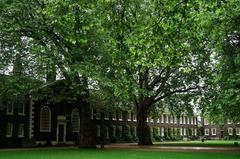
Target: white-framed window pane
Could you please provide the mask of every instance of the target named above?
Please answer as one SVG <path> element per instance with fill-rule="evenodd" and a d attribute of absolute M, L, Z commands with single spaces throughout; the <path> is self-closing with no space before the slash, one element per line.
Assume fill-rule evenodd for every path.
<path fill-rule="evenodd" d="M 116 120 L 116 112 L 114 110 L 112 113 L 112 120 Z"/>
<path fill-rule="evenodd" d="M 212 128 L 212 135 L 216 135 L 216 128 Z"/>
<path fill-rule="evenodd" d="M 205 135 L 209 135 L 209 129 L 205 129 Z"/>
<path fill-rule="evenodd" d="M 18 131 L 18 137 L 24 137 L 24 124 L 19 124 Z"/>
<path fill-rule="evenodd" d="M 240 128 L 236 128 L 236 135 L 240 135 Z"/>
<path fill-rule="evenodd" d="M 14 107 L 14 103 L 7 103 L 7 107 L 6 114 L 11 115 L 13 114 Z"/>
<path fill-rule="evenodd" d="M 109 112 L 105 111 L 107 112 L 104 112 L 104 118 L 105 120 L 109 120 Z"/>
<path fill-rule="evenodd" d="M 131 113 L 129 113 L 131 112 L 127 113 L 127 120 L 129 121 L 133 120 L 131 118 Z"/>
<path fill-rule="evenodd" d="M 50 132 L 51 130 L 51 113 L 50 108 L 45 106 L 46 107 L 43 107 L 40 111 L 40 131 L 43 132 Z"/>
<path fill-rule="evenodd" d="M 123 114 L 124 113 L 120 112 L 118 114 L 118 118 L 121 122 L 123 119 Z"/>
<path fill-rule="evenodd" d="M 18 114 L 20 115 L 24 115 L 25 111 L 24 112 L 25 108 L 25 104 L 23 103 L 19 103 L 18 108 Z"/>
<path fill-rule="evenodd" d="M 233 129 L 232 128 L 228 128 L 228 133 L 229 135 L 233 135 Z"/>
<path fill-rule="evenodd" d="M 6 136 L 7 137 L 12 137 L 13 131 L 13 124 L 11 123 L 7 123 Z"/>
<path fill-rule="evenodd" d="M 116 126 L 114 124 L 112 127 L 112 136 L 115 137 L 116 135 Z"/>
<path fill-rule="evenodd" d="M 79 110 L 77 109 L 73 109 L 71 115 L 71 119 L 72 131 L 75 132 L 79 132 L 80 130 L 80 121 Z"/>
<path fill-rule="evenodd" d="M 136 121 L 136 114 L 134 112 L 132 115 L 133 119 L 133 121 Z"/>

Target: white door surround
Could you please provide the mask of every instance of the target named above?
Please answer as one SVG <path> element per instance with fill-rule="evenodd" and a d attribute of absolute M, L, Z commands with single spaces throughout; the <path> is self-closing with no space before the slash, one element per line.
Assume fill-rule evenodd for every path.
<path fill-rule="evenodd" d="M 66 143 L 66 122 L 67 124 L 66 120 L 66 116 L 57 116 L 57 128 L 56 137 L 57 143 Z M 63 139 L 59 139 L 59 135 L 62 133 L 63 137 Z M 63 130 L 59 129 L 61 125 L 62 127 L 63 125 Z M 61 131 L 62 131 L 64 132 L 60 132 Z"/>

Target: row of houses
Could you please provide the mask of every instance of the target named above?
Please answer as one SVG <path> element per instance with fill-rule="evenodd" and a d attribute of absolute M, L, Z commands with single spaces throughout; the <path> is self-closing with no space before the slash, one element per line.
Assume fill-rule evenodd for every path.
<path fill-rule="evenodd" d="M 29 93 L 25 98 L 25 100 L 15 100 L 15 102 L 8 100 L 1 103 L 0 110 L 0 146 L 3 147 L 29 146 L 51 144 L 51 145 L 62 144 L 76 144 L 78 141 L 80 126 L 79 105 L 71 101 L 65 100 L 53 100 L 52 98 L 69 91 L 67 85 L 62 81 L 55 81 L 37 90 L 40 94 L 41 98 L 36 97 L 33 93 Z M 197 139 L 202 136 L 204 136 L 209 139 L 218 139 L 227 136 L 240 136 L 240 124 L 226 123 L 224 127 L 220 127 L 209 123 L 204 119 L 197 116 L 190 116 L 183 114 L 178 117 L 176 115 L 165 112 L 154 118 L 148 118 L 147 121 L 150 127 L 152 138 L 155 140 L 182 139 Z M 129 111 L 119 109 L 115 110 L 109 110 L 104 107 L 99 107 L 92 105 L 91 117 L 96 129 L 96 140 L 98 141 L 104 139 L 104 143 L 118 142 L 137 141 L 136 124 L 137 121 L 135 112 L 127 112 Z M 41 93 L 46 93 L 45 89 L 51 89 L 51 96 L 46 96 Z M 77 101 L 81 104 L 84 101 Z"/>

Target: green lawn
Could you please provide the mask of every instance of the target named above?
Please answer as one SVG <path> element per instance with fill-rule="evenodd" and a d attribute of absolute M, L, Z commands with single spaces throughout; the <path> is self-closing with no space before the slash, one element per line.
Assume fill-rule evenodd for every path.
<path fill-rule="evenodd" d="M 154 151 L 152 152 L 148 151 L 120 150 L 102 150 L 100 149 L 94 150 L 72 149 L 43 149 L 39 150 L 30 150 L 4 151 L 0 151 L 0 159 L 240 159 L 240 153 L 218 153 L 208 152 L 210 153 L 202 152 L 158 152 Z"/>
<path fill-rule="evenodd" d="M 225 147 L 240 147 L 240 140 L 233 140 L 235 141 L 231 140 L 205 140 L 204 142 L 198 141 L 185 141 L 169 142 L 158 142 L 154 143 L 157 145 L 174 146 L 208 146 Z M 234 145 L 234 142 L 237 142 L 238 144 L 239 145 Z"/>

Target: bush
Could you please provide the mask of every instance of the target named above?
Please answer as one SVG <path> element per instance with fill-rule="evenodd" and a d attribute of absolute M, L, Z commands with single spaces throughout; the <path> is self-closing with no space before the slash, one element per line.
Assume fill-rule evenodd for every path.
<path fill-rule="evenodd" d="M 134 140 L 132 135 L 127 135 L 125 136 L 124 137 L 124 141 L 129 142 L 133 142 Z"/>

